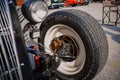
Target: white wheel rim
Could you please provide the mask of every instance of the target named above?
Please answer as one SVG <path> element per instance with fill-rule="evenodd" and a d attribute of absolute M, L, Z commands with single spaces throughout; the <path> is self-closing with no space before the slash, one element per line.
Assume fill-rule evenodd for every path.
<path fill-rule="evenodd" d="M 44 44 L 46 48 L 51 48 L 49 47 L 52 39 L 56 37 L 58 37 L 64 35 L 72 36 L 75 40 L 78 46 L 79 50 L 79 51 L 78 55 L 76 59 L 70 62 L 61 61 L 61 62 L 58 68 L 57 67 L 57 71 L 58 71 L 63 74 L 68 75 L 74 75 L 80 72 L 82 69 L 85 63 L 86 54 L 85 51 L 85 47 L 81 39 L 77 33 L 71 28 L 65 25 L 61 24 L 56 24 L 58 25 L 55 25 L 50 28 L 49 29 L 46 33 L 44 40 Z M 51 52 L 47 49 L 45 49 L 45 52 L 48 53 L 51 55 L 53 54 L 50 54 Z"/>

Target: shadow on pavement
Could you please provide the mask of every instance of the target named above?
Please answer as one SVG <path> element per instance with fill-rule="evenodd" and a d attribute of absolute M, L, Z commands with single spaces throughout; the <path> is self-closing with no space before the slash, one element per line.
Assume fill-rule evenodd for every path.
<path fill-rule="evenodd" d="M 112 39 L 120 44 L 120 34 L 114 34 L 110 32 L 106 31 L 105 32 L 106 34 L 111 35 L 111 37 Z"/>
<path fill-rule="evenodd" d="M 108 29 L 115 31 L 120 32 L 120 27 L 115 26 L 111 25 L 104 25 L 102 26 Z"/>
<path fill-rule="evenodd" d="M 107 28 L 105 29 L 104 30 L 106 34 L 111 36 L 111 40 L 112 39 L 118 43 L 120 44 L 120 27 L 111 26 L 105 25 L 103 25 L 103 28 Z M 113 31 L 110 31 L 111 30 Z"/>

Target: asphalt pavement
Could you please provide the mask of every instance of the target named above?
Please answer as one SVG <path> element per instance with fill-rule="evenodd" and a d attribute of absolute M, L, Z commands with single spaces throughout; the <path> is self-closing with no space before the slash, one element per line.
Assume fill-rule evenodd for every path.
<path fill-rule="evenodd" d="M 101 26 L 104 30 L 106 34 L 108 41 L 109 47 L 109 51 L 108 60 L 104 68 L 93 80 L 120 80 L 120 24 L 118 24 L 118 26 L 102 25 Z M 55 11 L 63 9 L 75 9 L 84 11 L 91 15 L 101 24 L 102 20 L 102 3 L 98 2 L 96 3 L 92 3 L 88 5 L 72 7 L 66 7 L 57 9 L 53 9 L 49 10 L 49 14 Z M 113 15 L 112 17 L 114 18 L 115 16 Z"/>

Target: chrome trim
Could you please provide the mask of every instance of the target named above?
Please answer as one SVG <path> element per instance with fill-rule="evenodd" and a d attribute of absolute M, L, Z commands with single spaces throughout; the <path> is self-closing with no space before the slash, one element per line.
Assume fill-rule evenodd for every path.
<path fill-rule="evenodd" d="M 23 79 L 22 75 L 19 61 L 17 53 L 16 45 L 15 41 L 13 28 L 12 21 L 9 8 L 8 3 L 9 5 L 8 0 L 0 0 L 0 80 L 23 80 Z"/>

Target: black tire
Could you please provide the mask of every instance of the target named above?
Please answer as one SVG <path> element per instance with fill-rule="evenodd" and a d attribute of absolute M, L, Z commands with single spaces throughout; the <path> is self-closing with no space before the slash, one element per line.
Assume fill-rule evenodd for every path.
<path fill-rule="evenodd" d="M 74 7 L 78 4 L 73 4 L 70 6 Z"/>
<path fill-rule="evenodd" d="M 104 0 L 100 0 L 101 4 L 103 1 Z"/>
<path fill-rule="evenodd" d="M 74 34 L 78 34 L 77 37 L 78 35 L 81 39 L 84 45 L 85 49 L 85 61 L 84 65 L 81 70 L 77 73 L 72 75 L 71 74 L 69 75 L 63 73 L 57 70 L 56 71 L 57 77 L 61 80 L 90 80 L 98 74 L 103 68 L 107 60 L 108 54 L 108 43 L 104 32 L 99 23 L 92 17 L 88 14 L 82 11 L 77 10 L 71 10 L 73 9 L 68 10 L 64 10 L 56 12 L 53 13 L 49 15 L 46 19 L 41 25 L 41 40 L 38 41 L 44 44 L 43 45 L 47 46 L 43 43 L 47 43 L 43 40 L 47 39 L 45 38 L 50 36 L 46 36 L 48 31 L 55 25 L 60 24 L 68 26 L 70 29 L 75 30 L 72 32 L 77 32 Z M 51 31 L 50 35 L 52 33 Z M 44 50 L 43 48 L 42 50 Z M 48 39 L 49 41 L 49 38 Z"/>
<path fill-rule="evenodd" d="M 59 5 L 54 5 L 53 7 L 54 9 L 58 9 L 59 7 Z"/>
<path fill-rule="evenodd" d="M 88 1 L 83 3 L 85 4 L 83 5 L 87 5 L 91 2 Z"/>

